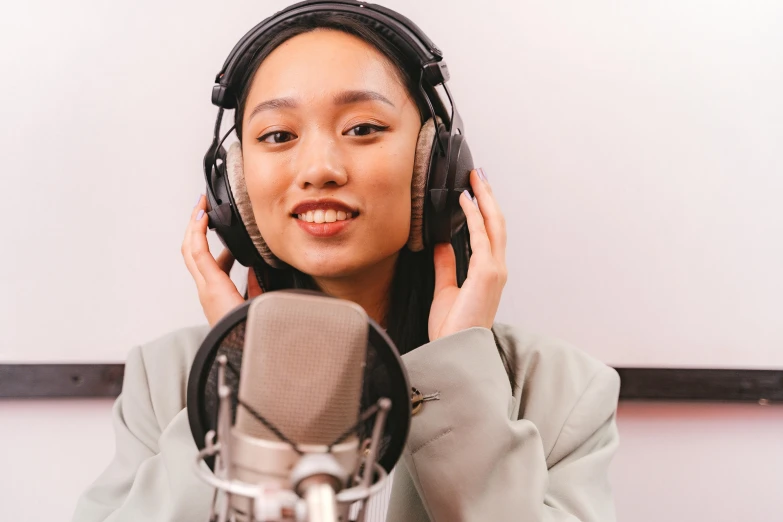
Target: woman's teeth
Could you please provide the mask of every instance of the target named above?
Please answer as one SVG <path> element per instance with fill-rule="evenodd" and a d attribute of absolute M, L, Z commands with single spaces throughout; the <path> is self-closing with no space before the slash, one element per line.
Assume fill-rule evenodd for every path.
<path fill-rule="evenodd" d="M 329 223 L 337 221 L 340 221 L 352 218 L 353 214 L 352 212 L 337 211 L 331 209 L 329 210 L 321 210 L 309 211 L 306 213 L 298 214 L 297 216 L 300 220 L 312 223 Z"/>

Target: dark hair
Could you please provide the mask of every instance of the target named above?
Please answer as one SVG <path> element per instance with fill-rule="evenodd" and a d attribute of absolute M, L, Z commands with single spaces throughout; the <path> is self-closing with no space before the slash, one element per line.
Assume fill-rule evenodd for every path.
<path fill-rule="evenodd" d="M 281 25 L 274 34 L 253 56 L 237 86 L 237 108 L 234 115 L 237 136 L 242 141 L 242 122 L 247 99 L 254 76 L 261 64 L 274 49 L 292 37 L 318 29 L 330 29 L 344 32 L 358 37 L 374 46 L 390 61 L 419 110 L 422 124 L 429 118 L 429 108 L 419 88 L 419 66 L 408 63 L 400 51 L 386 40 L 359 21 L 340 13 L 320 13 L 306 18 L 299 18 Z M 432 247 L 427 245 L 421 252 L 412 252 L 406 246 L 400 251 L 395 270 L 386 320 L 387 332 L 402 355 L 429 342 L 428 327 L 429 313 L 433 298 L 435 280 Z M 260 284 L 266 290 L 292 288 L 319 289 L 312 277 L 292 267 L 276 269 L 264 263 L 253 267 Z M 452 239 L 458 265 L 457 274 L 467 274 L 467 261 L 470 257 L 470 243 L 466 225 Z M 506 354 L 495 335 L 495 341 L 511 384 L 512 390 L 516 390 L 516 353 Z M 445 109 L 437 96 L 431 96 L 436 114 L 445 114 Z"/>

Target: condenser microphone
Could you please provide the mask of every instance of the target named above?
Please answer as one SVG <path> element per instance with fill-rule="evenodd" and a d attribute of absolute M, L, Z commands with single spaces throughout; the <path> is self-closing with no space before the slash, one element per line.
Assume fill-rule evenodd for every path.
<path fill-rule="evenodd" d="M 312 292 L 278 291 L 263 294 L 249 303 L 244 324 L 241 360 L 224 353 L 217 356 L 217 427 L 207 433 L 199 459 L 213 457 L 213 474 L 209 474 L 196 462 L 196 469 L 203 479 L 215 487 L 216 495 L 210 521 L 236 520 L 250 522 L 304 521 L 317 522 L 347 521 L 350 507 L 363 519 L 365 501 L 382 487 L 387 471 L 377 462 L 383 448 L 388 450 L 389 440 L 384 436 L 386 420 L 392 408 L 392 399 L 374 393 L 370 403 L 366 397 L 373 384 L 367 382 L 376 371 L 368 371 L 368 357 L 372 366 L 377 366 L 377 352 L 367 349 L 374 325 L 361 307 L 354 303 Z M 233 376 L 237 394 L 233 393 L 230 380 Z"/>
<path fill-rule="evenodd" d="M 361 307 L 348 301 L 312 295 L 271 292 L 260 297 L 251 304 L 248 314 L 239 389 L 239 407 L 232 433 L 232 466 L 238 480 L 267 482 L 292 489 L 308 501 L 309 520 L 336 520 L 335 492 L 345 488 L 348 476 L 358 462 L 358 439 L 352 432 L 358 422 L 368 331 L 367 315 Z M 333 473 L 311 469 L 303 470 L 302 466 L 318 466 L 310 459 L 314 455 L 319 456 L 321 466 L 332 466 Z M 349 432 L 349 437 L 336 448 L 331 447 Z M 300 459 L 297 448 L 304 454 Z M 323 459 L 334 458 L 334 463 Z M 339 468 L 345 470 L 341 477 Z"/>

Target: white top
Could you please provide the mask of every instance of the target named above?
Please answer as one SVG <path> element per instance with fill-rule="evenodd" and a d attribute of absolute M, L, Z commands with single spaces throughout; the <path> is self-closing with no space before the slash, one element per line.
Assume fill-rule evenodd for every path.
<path fill-rule="evenodd" d="M 375 495 L 370 498 L 366 507 L 365 522 L 385 522 L 392 487 L 394 468 L 389 474 L 382 489 Z M 349 516 L 350 520 L 355 520 L 358 513 L 358 504 L 354 504 L 350 509 Z"/>

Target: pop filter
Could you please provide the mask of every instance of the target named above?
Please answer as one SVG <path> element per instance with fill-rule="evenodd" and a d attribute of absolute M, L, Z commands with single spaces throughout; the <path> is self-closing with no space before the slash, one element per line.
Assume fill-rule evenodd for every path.
<path fill-rule="evenodd" d="M 191 367 L 187 389 L 187 410 L 191 431 L 199 450 L 204 450 L 206 433 L 217 429 L 218 393 L 218 365 L 216 361 L 218 356 L 225 355 L 234 372 L 225 374 L 225 383 L 232 391 L 231 395 L 232 423 L 236 416 L 240 369 L 242 364 L 246 322 L 252 299 L 248 301 L 228 314 L 211 329 L 198 351 Z M 376 404 L 380 398 L 385 397 L 391 400 L 391 406 L 380 443 L 377 462 L 389 473 L 399 459 L 407 439 L 411 418 L 411 387 L 401 358 L 393 342 L 374 320 L 368 318 L 368 333 L 366 359 L 363 376 L 361 403 L 358 407 L 364 411 Z M 371 417 L 359 425 L 357 436 L 362 440 L 371 437 L 374 422 Z M 291 292 L 325 296 L 322 293 L 306 290 L 285 290 Z M 212 457 L 204 459 L 211 469 L 215 465 Z M 283 395 L 286 390 L 278 390 Z"/>

